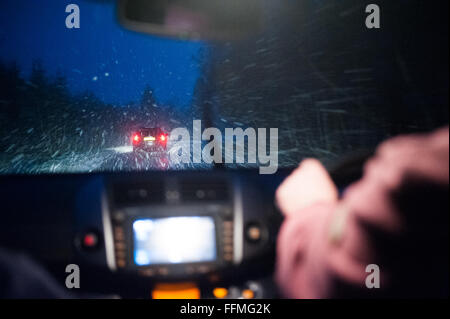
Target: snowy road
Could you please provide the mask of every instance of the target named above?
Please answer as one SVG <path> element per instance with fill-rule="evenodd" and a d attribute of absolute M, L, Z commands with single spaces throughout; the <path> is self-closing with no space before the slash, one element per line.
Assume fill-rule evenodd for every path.
<path fill-rule="evenodd" d="M 176 160 L 175 153 L 180 150 L 180 143 L 169 140 L 167 152 L 133 152 L 132 145 L 119 145 L 111 147 L 92 147 L 87 151 L 82 152 L 73 150 L 63 152 L 60 148 L 55 152 L 46 153 L 51 156 L 34 151 L 30 152 L 23 146 L 10 147 L 4 153 L 0 154 L 0 173 L 9 174 L 87 173 L 96 172 L 105 172 L 159 170 L 181 170 L 204 169 L 212 168 L 213 164 L 201 163 L 193 163 L 192 153 L 190 155 L 191 163 L 181 163 Z M 279 164 L 283 167 L 288 166 L 296 167 L 299 156 L 298 152 L 299 148 L 292 148 L 278 151 Z M 258 158 L 257 150 L 249 150 L 245 146 L 245 163 L 239 164 L 225 164 L 229 168 L 248 167 L 256 168 L 260 166 L 256 163 L 249 163 L 247 158 Z M 183 150 L 187 150 L 191 153 L 193 147 L 204 147 L 206 142 L 201 143 L 191 140 L 182 145 Z M 230 161 L 230 155 L 224 152 L 224 160 Z M 287 138 L 282 135 L 285 131 L 280 131 L 282 139 Z M 239 144 L 235 140 L 235 148 Z"/>
<path fill-rule="evenodd" d="M 58 154 L 52 157 L 44 158 L 37 156 L 39 154 L 19 153 L 3 153 L 0 159 L 0 173 L 18 174 L 25 173 L 29 174 L 54 173 L 80 173 L 104 171 L 124 171 L 147 170 L 172 170 L 195 169 L 205 169 L 212 166 L 207 164 L 181 163 L 175 162 L 170 154 L 177 150 L 169 144 L 167 152 L 133 152 L 132 145 L 125 145 L 80 153 L 73 152 Z"/>

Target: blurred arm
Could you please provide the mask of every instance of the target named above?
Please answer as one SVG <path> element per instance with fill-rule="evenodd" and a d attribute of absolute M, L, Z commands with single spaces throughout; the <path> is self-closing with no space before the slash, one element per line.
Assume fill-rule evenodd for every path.
<path fill-rule="evenodd" d="M 287 217 L 279 235 L 277 265 L 277 280 L 286 298 L 301 298 L 363 297 L 376 296 L 431 296 L 448 294 L 448 287 L 442 291 L 442 283 L 448 283 L 448 192 L 449 170 L 449 132 L 447 128 L 429 135 L 418 135 L 395 138 L 381 145 L 374 158 L 366 164 L 364 177 L 348 189 L 342 199 L 337 200 L 337 192 L 325 170 L 318 162 L 310 160 L 303 164 L 282 184 L 277 192 L 277 204 Z M 368 289 L 365 284 L 367 275 L 366 268 L 370 264 L 377 264 L 381 271 L 381 289 Z"/>

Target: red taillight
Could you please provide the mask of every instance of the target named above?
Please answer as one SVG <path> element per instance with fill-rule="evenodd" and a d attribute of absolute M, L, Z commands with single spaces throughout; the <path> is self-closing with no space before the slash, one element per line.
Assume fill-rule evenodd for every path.
<path fill-rule="evenodd" d="M 160 141 L 165 142 L 167 138 L 165 134 L 161 134 L 160 137 Z"/>
<path fill-rule="evenodd" d="M 136 144 L 140 142 L 140 136 L 139 134 L 135 134 L 134 136 L 133 134 L 133 143 L 134 143 Z"/>

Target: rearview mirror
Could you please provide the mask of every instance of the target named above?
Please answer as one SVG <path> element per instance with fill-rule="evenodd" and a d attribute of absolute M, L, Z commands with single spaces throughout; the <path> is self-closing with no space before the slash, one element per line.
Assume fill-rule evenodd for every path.
<path fill-rule="evenodd" d="M 252 34 L 261 29 L 262 21 L 262 5 L 263 1 L 259 0 L 118 0 L 118 15 L 120 23 L 125 27 L 135 31 L 185 39 L 204 40 L 230 40 L 242 38 Z"/>

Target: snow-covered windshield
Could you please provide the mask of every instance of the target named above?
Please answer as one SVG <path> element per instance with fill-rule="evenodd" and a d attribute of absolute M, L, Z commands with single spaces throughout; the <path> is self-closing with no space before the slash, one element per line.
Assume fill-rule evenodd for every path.
<path fill-rule="evenodd" d="M 292 167 L 305 157 L 317 157 L 328 164 L 355 151 L 372 148 L 384 139 L 394 134 L 427 130 L 448 123 L 448 23 L 438 18 L 445 10 L 418 9 L 421 1 L 411 0 L 408 8 L 400 6 L 401 1 L 382 1 L 384 6 L 391 6 L 383 21 L 397 21 L 397 26 L 389 25 L 379 30 L 368 30 L 364 25 L 364 7 L 359 0 L 332 0 L 278 1 L 266 0 L 266 28 L 250 38 L 234 42 L 219 43 L 179 41 L 126 31 L 119 25 L 111 1 L 77 0 L 81 16 L 79 28 L 67 28 L 66 2 L 57 0 L 17 0 L 0 2 L 0 174 L 71 173 L 109 171 L 212 168 L 211 162 L 200 161 L 174 162 L 170 154 L 179 151 L 171 140 L 161 145 L 148 136 L 132 138 L 142 128 L 158 128 L 169 134 L 174 128 L 186 128 L 189 133 L 188 150 L 194 152 L 195 144 L 207 142 L 195 140 L 195 120 L 203 120 L 201 130 L 211 126 L 224 133 L 227 128 L 261 129 L 277 128 L 277 166 Z M 258 163 L 226 161 L 226 153 L 224 163 L 228 167 L 256 167 Z M 448 6 L 447 0 L 439 4 Z"/>

